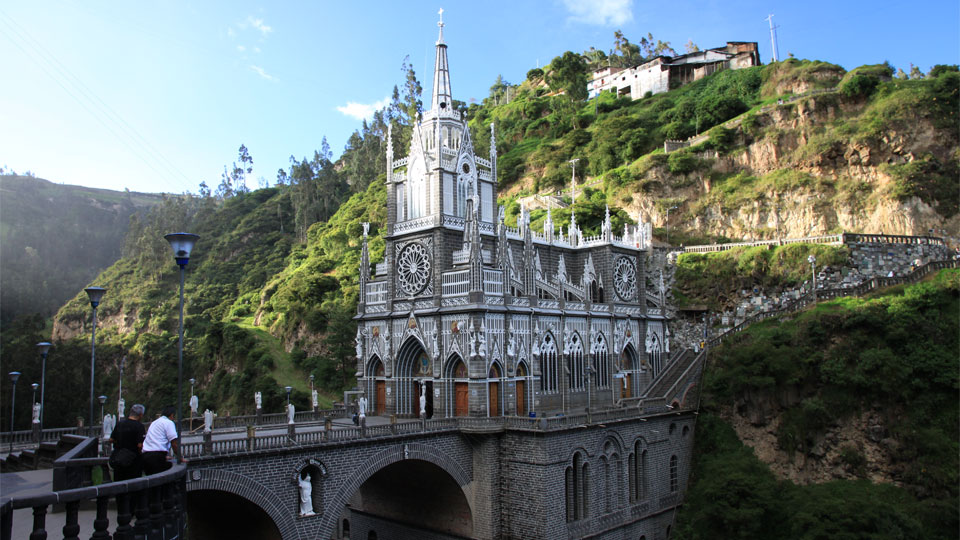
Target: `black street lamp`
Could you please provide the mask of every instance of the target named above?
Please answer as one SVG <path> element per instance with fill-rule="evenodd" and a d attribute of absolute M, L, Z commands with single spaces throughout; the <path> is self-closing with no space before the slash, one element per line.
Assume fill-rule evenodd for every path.
<path fill-rule="evenodd" d="M 38 387 L 39 389 L 39 384 L 37 383 L 33 383 L 31 384 L 32 392 L 32 399 L 31 403 L 32 407 L 36 402 L 36 394 Z"/>
<path fill-rule="evenodd" d="M 42 357 L 42 362 L 41 385 L 40 390 L 41 394 L 40 399 L 40 416 L 39 418 L 40 424 L 41 431 L 43 427 L 44 409 L 45 381 L 45 366 L 49 350 L 52 346 L 52 344 L 48 342 L 41 342 L 36 345 Z"/>
<path fill-rule="evenodd" d="M 815 271 L 816 263 L 816 257 L 812 254 L 808 256 L 808 262 L 811 264 L 812 282 L 813 299 L 814 303 L 817 303 L 816 277 L 816 269 Z"/>
<path fill-rule="evenodd" d="M 179 312 L 178 370 L 177 389 L 178 394 L 177 405 L 177 420 L 176 425 L 178 436 L 180 436 L 182 416 L 182 382 L 183 332 L 184 276 L 185 268 L 188 264 L 191 251 L 199 237 L 197 234 L 179 232 L 167 234 L 164 238 L 169 242 L 173 250 L 176 263 L 179 267 L 180 271 Z M 181 456 L 177 456 L 177 463 L 181 462 Z"/>
<path fill-rule="evenodd" d="M 11 409 L 10 432 L 10 454 L 13 450 L 13 443 L 14 437 L 13 437 L 15 401 L 15 397 L 16 383 L 22 373 L 14 371 L 9 373 L 9 375 L 12 385 Z"/>
<path fill-rule="evenodd" d="M 105 288 L 99 287 L 89 287 L 85 289 L 92 307 L 93 315 L 93 323 L 91 343 L 91 368 L 90 387 L 89 410 L 89 426 L 92 431 L 94 424 L 94 393 L 95 371 L 95 338 L 97 322 L 97 308 L 106 290 Z"/>
<path fill-rule="evenodd" d="M 287 403 L 289 409 L 290 401 L 290 395 L 292 390 L 292 386 L 285 386 L 285 389 L 287 397 Z"/>
<path fill-rule="evenodd" d="M 124 413 L 125 405 L 123 401 L 122 394 L 122 384 L 123 372 L 125 367 L 126 359 L 126 354 L 121 359 L 119 367 L 119 376 L 118 397 L 118 401 L 117 405 L 118 409 L 118 416 L 123 417 Z"/>
<path fill-rule="evenodd" d="M 101 426 L 103 425 L 103 421 L 104 415 L 103 413 L 104 405 L 107 399 L 107 395 L 101 395 L 97 398 L 100 404 L 100 412 Z"/>

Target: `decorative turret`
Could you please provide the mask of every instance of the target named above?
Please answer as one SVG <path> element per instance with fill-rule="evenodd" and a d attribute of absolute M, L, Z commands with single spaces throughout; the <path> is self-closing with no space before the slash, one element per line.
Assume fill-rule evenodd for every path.
<path fill-rule="evenodd" d="M 612 225 L 610 213 L 609 206 L 606 206 L 605 213 L 605 217 L 604 222 L 602 228 L 602 237 L 605 242 L 612 242 L 613 239 L 612 234 Z"/>
<path fill-rule="evenodd" d="M 544 222 L 543 228 L 543 232 L 545 240 L 549 243 L 553 243 L 554 237 L 554 225 L 553 223 L 551 210 L 548 206 L 547 211 L 547 216 Z"/>

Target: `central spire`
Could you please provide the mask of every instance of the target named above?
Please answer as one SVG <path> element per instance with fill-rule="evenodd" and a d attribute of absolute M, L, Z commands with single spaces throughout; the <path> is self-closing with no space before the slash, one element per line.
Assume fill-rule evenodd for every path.
<path fill-rule="evenodd" d="M 447 47 L 443 39 L 443 30 L 444 24 L 442 20 L 443 9 L 439 10 L 440 20 L 438 23 L 439 29 L 439 36 L 436 46 L 436 53 L 435 68 L 431 106 L 431 110 L 449 110 L 452 106 L 452 95 L 449 72 L 449 66 L 447 56 Z"/>

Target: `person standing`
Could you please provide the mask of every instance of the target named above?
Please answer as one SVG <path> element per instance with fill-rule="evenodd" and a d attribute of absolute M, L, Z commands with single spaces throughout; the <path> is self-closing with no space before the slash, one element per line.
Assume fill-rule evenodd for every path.
<path fill-rule="evenodd" d="M 128 417 L 120 421 L 112 432 L 110 438 L 113 448 L 113 455 L 118 455 L 118 460 L 111 459 L 114 472 L 114 481 L 118 481 L 136 478 L 142 476 L 143 466 L 142 451 L 145 434 L 145 429 L 141 421 L 146 408 L 141 404 L 136 404 L 131 407 Z"/>
<path fill-rule="evenodd" d="M 172 465 L 168 460 L 171 448 L 178 461 L 182 461 L 178 435 L 174 421 L 176 410 L 174 406 L 168 405 L 163 410 L 160 417 L 151 423 L 143 443 L 143 470 L 148 475 L 155 474 L 169 469 Z"/>

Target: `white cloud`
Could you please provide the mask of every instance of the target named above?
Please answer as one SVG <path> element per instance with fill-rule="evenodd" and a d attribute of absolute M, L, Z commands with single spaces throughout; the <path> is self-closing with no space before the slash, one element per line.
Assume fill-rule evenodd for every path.
<path fill-rule="evenodd" d="M 233 37 L 236 35 L 234 30 L 232 29 L 234 28 L 228 28 L 227 31 L 227 35 L 232 38 Z"/>
<path fill-rule="evenodd" d="M 261 53 L 261 49 L 260 48 L 255 46 L 254 48 L 253 46 L 253 52 L 258 54 Z"/>
<path fill-rule="evenodd" d="M 563 0 L 564 5 L 570 13 L 568 20 L 587 24 L 607 26 L 615 26 L 622 25 L 633 20 L 632 6 L 633 0 Z"/>
<path fill-rule="evenodd" d="M 238 52 L 244 52 L 246 49 L 246 47 L 242 45 L 237 45 L 237 47 L 236 47 Z"/>
<path fill-rule="evenodd" d="M 249 25 L 259 30 L 264 37 L 271 33 L 273 31 L 272 27 L 265 24 L 262 19 L 255 18 L 252 16 L 248 16 L 246 23 L 241 26 Z"/>
<path fill-rule="evenodd" d="M 257 74 L 262 78 L 269 81 L 278 81 L 275 77 L 266 73 L 262 67 L 254 65 L 249 65 L 249 69 Z"/>
<path fill-rule="evenodd" d="M 353 102 L 349 102 L 344 106 L 335 107 L 339 112 L 347 116 L 352 117 L 358 120 L 367 119 L 371 119 L 375 111 L 381 109 L 390 103 L 390 98 L 386 98 L 371 104 L 362 104 Z"/>

